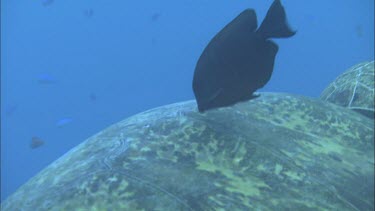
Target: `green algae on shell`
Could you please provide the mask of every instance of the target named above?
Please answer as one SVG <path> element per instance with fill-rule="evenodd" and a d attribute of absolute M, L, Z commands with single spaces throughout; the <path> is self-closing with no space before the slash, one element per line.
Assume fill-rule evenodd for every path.
<path fill-rule="evenodd" d="M 131 117 L 111 126 L 83 142 L 46 168 L 21 187 L 2 204 L 2 211 L 12 210 L 374 210 L 374 148 L 373 121 L 357 113 L 333 104 L 305 97 L 287 94 L 263 93 L 259 98 L 230 107 L 217 109 L 200 114 L 197 110 L 195 101 L 182 102 L 153 109 Z"/>
<path fill-rule="evenodd" d="M 322 93 L 320 97 L 322 100 L 330 102 L 356 111 L 370 118 L 374 118 L 374 61 L 369 62 L 364 62 L 356 65 L 350 68 L 334 80 Z"/>

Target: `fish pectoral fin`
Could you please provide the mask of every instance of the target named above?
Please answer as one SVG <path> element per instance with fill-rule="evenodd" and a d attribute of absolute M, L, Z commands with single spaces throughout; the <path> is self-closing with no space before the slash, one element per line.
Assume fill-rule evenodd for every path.
<path fill-rule="evenodd" d="M 260 94 L 258 93 L 253 93 L 251 97 L 251 99 L 254 99 L 260 97 Z"/>
<path fill-rule="evenodd" d="M 240 100 L 241 101 L 247 101 L 253 99 L 254 99 L 260 96 L 260 94 L 256 93 L 248 92 L 250 93 L 248 93 L 243 96 L 242 97 Z"/>
<path fill-rule="evenodd" d="M 223 88 L 220 88 L 218 89 L 209 96 L 204 102 L 204 104 L 208 104 L 214 100 L 223 92 Z"/>

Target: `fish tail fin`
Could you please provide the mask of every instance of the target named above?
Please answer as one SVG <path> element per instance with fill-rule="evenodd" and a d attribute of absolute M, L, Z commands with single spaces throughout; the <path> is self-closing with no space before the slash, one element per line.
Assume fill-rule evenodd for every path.
<path fill-rule="evenodd" d="M 264 38 L 266 39 L 271 38 L 285 38 L 293 36 L 293 35 L 297 32 L 292 30 L 289 26 L 286 18 L 286 14 L 284 8 L 281 4 L 280 0 L 275 0 L 272 4 L 267 13 L 267 14 L 257 32 L 259 34 Z"/>

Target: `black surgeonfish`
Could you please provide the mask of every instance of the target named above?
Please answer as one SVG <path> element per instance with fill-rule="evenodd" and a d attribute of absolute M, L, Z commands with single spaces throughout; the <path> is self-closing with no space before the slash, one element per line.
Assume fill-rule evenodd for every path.
<path fill-rule="evenodd" d="M 257 30 L 257 19 L 254 9 L 246 9 L 220 31 L 210 42 L 206 47 L 200 57 L 196 65 L 193 80 L 193 89 L 197 102 L 199 111 L 202 112 L 210 109 L 229 106 L 242 101 L 249 100 L 259 96 L 252 94 L 258 89 L 262 87 L 270 80 L 273 70 L 274 62 L 278 47 L 270 38 L 286 38 L 294 35 L 295 31 L 291 30 L 287 23 L 285 11 L 279 0 L 275 0 L 269 9 L 265 18 Z"/>

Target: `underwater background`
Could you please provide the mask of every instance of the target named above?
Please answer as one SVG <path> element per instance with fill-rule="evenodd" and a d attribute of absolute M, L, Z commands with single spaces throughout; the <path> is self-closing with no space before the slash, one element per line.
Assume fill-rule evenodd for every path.
<path fill-rule="evenodd" d="M 254 8 L 260 25 L 272 1 L 223 1 L 162 0 L 158 1 L 82 0 L 44 0 L 37 1 L 15 0 L 1 0 L 1 200 L 3 200 L 42 169 L 81 142 L 112 124 L 137 113 L 162 105 L 193 99 L 191 84 L 196 62 L 204 48 L 216 33 L 246 8 Z M 298 33 L 290 39 L 274 39 L 279 48 L 272 77 L 268 84 L 258 91 L 294 93 L 314 97 L 318 97 L 325 87 L 346 69 L 360 62 L 374 60 L 374 0 L 310 1 L 282 0 L 289 23 Z"/>

